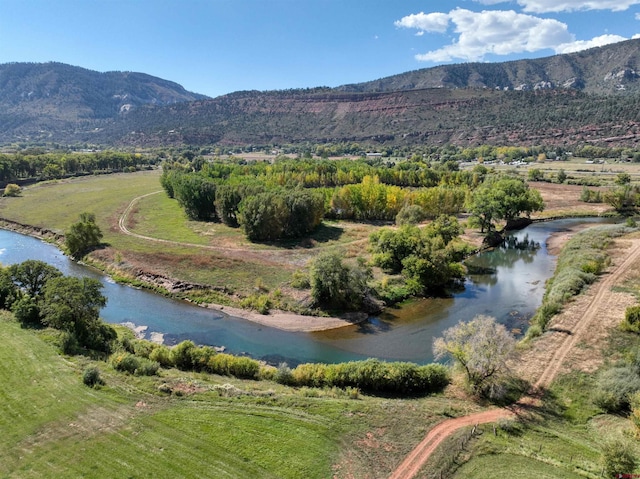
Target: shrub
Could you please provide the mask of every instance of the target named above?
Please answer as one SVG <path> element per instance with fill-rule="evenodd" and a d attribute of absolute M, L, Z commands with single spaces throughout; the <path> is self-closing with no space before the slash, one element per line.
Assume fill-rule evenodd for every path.
<path fill-rule="evenodd" d="M 22 190 L 20 186 L 16 184 L 8 183 L 4 190 L 4 196 L 9 197 L 14 197 L 19 196 Z"/>
<path fill-rule="evenodd" d="M 82 378 L 84 384 L 90 387 L 94 387 L 100 385 L 104 385 L 104 380 L 101 378 L 99 369 L 96 367 L 89 367 L 84 370 Z"/>
<path fill-rule="evenodd" d="M 306 289 L 310 288 L 310 282 L 309 275 L 307 272 L 300 270 L 296 270 L 292 276 L 291 282 L 291 286 L 296 289 Z"/>
<path fill-rule="evenodd" d="M 159 345 L 159 346 L 152 350 L 148 358 L 153 361 L 158 362 L 162 367 L 167 368 L 174 366 L 173 359 L 171 351 L 168 347 L 163 345 Z"/>
<path fill-rule="evenodd" d="M 196 347 L 194 343 L 189 340 L 185 340 L 175 346 L 171 350 L 171 361 L 174 366 L 180 369 L 185 370 L 191 370 L 193 367 L 193 361 L 192 350 Z"/>
<path fill-rule="evenodd" d="M 260 373 L 260 365 L 257 361 L 247 357 L 239 357 L 223 353 L 219 353 L 210 357 L 206 368 L 210 373 L 231 376 L 246 379 L 256 379 Z"/>
<path fill-rule="evenodd" d="M 627 308 L 625 312 L 625 317 L 621 324 L 621 328 L 626 331 L 629 331 L 639 333 L 640 331 L 640 306 L 633 306 Z"/>
<path fill-rule="evenodd" d="M 295 382 L 291 369 L 285 362 L 279 364 L 274 379 L 278 383 L 286 385 L 291 385 L 295 384 Z"/>
<path fill-rule="evenodd" d="M 243 299 L 240 303 L 241 307 L 254 310 L 262 314 L 268 314 L 272 305 L 269 296 L 265 294 L 261 294 L 257 295 L 255 294 L 247 297 Z"/>
<path fill-rule="evenodd" d="M 640 391 L 640 377 L 637 366 L 632 364 L 627 364 L 622 366 L 618 366 L 602 371 L 599 375 L 596 390 L 594 394 L 594 403 L 606 411 L 616 413 L 629 409 L 630 405 L 631 396 L 638 391 Z"/>
<path fill-rule="evenodd" d="M 190 350 L 191 359 L 192 367 L 194 371 L 201 371 L 206 369 L 208 365 L 210 359 L 217 354 L 214 348 L 209 346 L 203 346 L 201 347 L 195 347 Z"/>
<path fill-rule="evenodd" d="M 114 369 L 136 375 L 142 376 L 149 376 L 157 374 L 159 367 L 158 363 L 145 358 L 139 358 L 130 353 L 123 352 L 114 354 L 111 359 L 111 363 Z"/>
<path fill-rule="evenodd" d="M 135 339 L 135 340 L 130 341 L 130 347 L 134 350 L 130 351 L 137 356 L 145 358 L 149 358 L 154 349 L 158 347 L 158 345 L 146 340 Z"/>
<path fill-rule="evenodd" d="M 620 440 L 616 440 L 604 444 L 602 451 L 602 462 L 606 477 L 618 477 L 622 475 L 632 474 L 635 468 L 636 464 L 635 454 L 629 444 Z"/>

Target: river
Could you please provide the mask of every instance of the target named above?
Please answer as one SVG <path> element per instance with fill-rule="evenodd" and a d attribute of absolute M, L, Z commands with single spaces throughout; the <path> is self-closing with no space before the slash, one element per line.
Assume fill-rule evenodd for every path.
<path fill-rule="evenodd" d="M 109 323 L 129 322 L 139 326 L 147 326 L 147 338 L 153 331 L 164 334 L 165 342 L 171 345 L 188 338 L 199 344 L 225 346 L 230 353 L 244 353 L 276 364 L 285 360 L 292 366 L 301 362 L 335 362 L 376 357 L 381 359 L 409 361 L 424 363 L 432 361 L 432 341 L 446 329 L 461 320 L 469 320 L 479 313 L 493 316 L 517 334 L 525 331 L 530 318 L 541 303 L 545 282 L 553 273 L 556 258 L 547 252 L 545 244 L 549 235 L 571 225 L 600 220 L 565 219 L 533 224 L 512 235 L 507 245 L 468 259 L 473 265 L 494 269 L 492 274 L 472 275 L 467 278 L 463 290 L 451 292 L 449 297 L 414 301 L 397 309 L 391 309 L 363 324 L 330 331 L 311 333 L 290 333 L 256 324 L 246 320 L 164 297 L 147 291 L 117 284 L 94 269 L 72 262 L 54 246 L 31 237 L 0 229 L 0 262 L 5 265 L 19 263 L 28 259 L 42 260 L 58 268 L 65 274 L 97 278 L 102 282 L 108 301 L 100 315 Z"/>

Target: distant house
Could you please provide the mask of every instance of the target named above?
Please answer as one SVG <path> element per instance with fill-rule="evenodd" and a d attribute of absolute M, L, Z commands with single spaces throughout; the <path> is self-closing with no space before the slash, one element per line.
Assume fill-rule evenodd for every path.
<path fill-rule="evenodd" d="M 366 157 L 382 157 L 382 153 L 371 152 L 367 152 L 366 155 Z"/>

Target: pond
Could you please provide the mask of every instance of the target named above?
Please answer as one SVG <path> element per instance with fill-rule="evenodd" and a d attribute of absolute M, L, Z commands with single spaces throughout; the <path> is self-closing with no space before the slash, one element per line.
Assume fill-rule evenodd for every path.
<path fill-rule="evenodd" d="M 0 262 L 5 265 L 32 259 L 45 261 L 69 275 L 98 278 L 104 286 L 103 294 L 109 299 L 106 306 L 100 315 L 109 323 L 130 323 L 147 326 L 147 338 L 154 332 L 163 333 L 166 342 L 171 345 L 188 338 L 199 344 L 225 346 L 230 353 L 247 354 L 274 364 L 285 361 L 293 366 L 301 362 L 336 362 L 374 357 L 386 360 L 397 360 L 424 363 L 432 361 L 432 341 L 445 330 L 461 320 L 466 321 L 479 314 L 494 316 L 517 335 L 525 331 L 530 318 L 541 303 L 545 282 L 553 273 L 556 259 L 548 253 L 545 244 L 549 235 L 571 225 L 602 220 L 566 219 L 534 224 L 512 235 L 504 246 L 475 256 L 467 260 L 478 270 L 492 272 L 472 275 L 466 279 L 463 290 L 451 292 L 449 297 L 414 301 L 398 309 L 391 309 L 363 324 L 318 333 L 290 333 L 256 324 L 245 320 L 183 302 L 169 299 L 151 292 L 117 284 L 97 271 L 69 260 L 54 246 L 31 237 L 0 229 Z"/>

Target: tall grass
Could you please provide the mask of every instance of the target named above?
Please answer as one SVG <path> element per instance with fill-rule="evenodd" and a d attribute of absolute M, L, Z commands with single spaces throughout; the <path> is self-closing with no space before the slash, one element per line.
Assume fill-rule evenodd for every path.
<path fill-rule="evenodd" d="M 577 234 L 565 245 L 560 254 L 554 275 L 548 282 L 542 304 L 532 319 L 530 328 L 527 333 L 527 338 L 532 338 L 541 334 L 545 329 L 551 318 L 562 310 L 563 305 L 573 297 L 581 293 L 585 287 L 593 283 L 608 264 L 609 260 L 605 250 L 613 239 L 635 230 L 623 225 L 605 225 L 588 229 Z"/>

